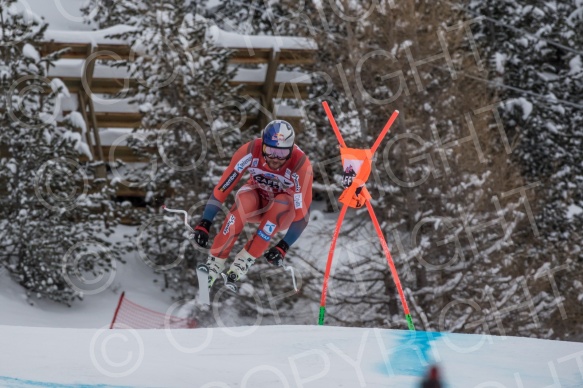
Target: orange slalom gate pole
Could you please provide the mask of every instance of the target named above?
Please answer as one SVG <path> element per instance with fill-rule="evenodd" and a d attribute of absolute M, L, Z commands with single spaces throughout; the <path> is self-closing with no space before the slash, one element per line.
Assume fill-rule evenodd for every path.
<path fill-rule="evenodd" d="M 332 265 L 335 248 L 339 235 L 340 229 L 344 219 L 348 206 L 344 205 L 341 209 L 340 213 L 335 230 L 333 236 L 329 252 L 324 278 L 321 300 L 320 307 L 318 325 L 324 325 L 325 314 L 326 306 L 326 299 L 329 279 Z"/>
<path fill-rule="evenodd" d="M 415 331 L 415 329 L 407 302 L 389 249 L 371 204 L 365 197 L 365 202 L 384 252 L 391 271 L 392 276 L 400 297 L 409 330 Z M 335 249 L 341 226 L 345 216 L 349 203 L 342 200 L 344 204 L 341 210 L 333 236 L 329 252 L 328 257 L 324 280 L 319 317 L 319 326 L 324 324 L 326 304 L 326 298 L 329 280 Z M 370 152 L 370 159 L 371 159 L 394 122 L 399 115 L 399 111 L 395 110 L 387 122 L 370 150 L 364 150 Z M 328 118 L 338 140 L 341 148 L 347 148 L 337 124 L 327 102 L 325 100 L 322 104 Z M 363 192 L 367 192 L 365 186 Z"/>
<path fill-rule="evenodd" d="M 380 145 L 380 144 L 388 132 L 390 128 L 398 116 L 400 111 L 396 110 L 395 110 L 385 125 L 385 126 L 378 137 L 377 138 L 372 148 L 371 149 L 371 154 L 375 155 L 374 154 Z"/>
<path fill-rule="evenodd" d="M 396 268 L 386 241 L 383 234 L 381 229 L 377 218 L 373 208 L 368 200 L 366 203 L 367 208 L 372 220 L 377 234 L 380 241 L 388 262 L 394 282 L 397 288 L 401 301 L 409 330 L 415 331 L 415 329 L 410 312 L 402 287 Z"/>
<path fill-rule="evenodd" d="M 319 316 L 318 325 L 324 325 L 327 291 L 335 249 L 341 228 L 348 206 L 343 205 L 339 215 L 332 239 L 327 261 L 321 298 Z M 336 122 L 327 102 L 325 100 L 322 104 L 332 127 L 339 142 L 342 147 L 346 147 L 346 145 Z"/>
<path fill-rule="evenodd" d="M 325 100 L 322 104 L 329 120 L 332 127 L 339 142 L 341 147 L 345 147 L 346 149 L 346 145 L 332 113 L 327 102 Z"/>

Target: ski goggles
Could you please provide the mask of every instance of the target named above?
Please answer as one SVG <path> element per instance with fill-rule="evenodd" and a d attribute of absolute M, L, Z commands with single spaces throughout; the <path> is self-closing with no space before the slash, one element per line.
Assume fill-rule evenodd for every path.
<path fill-rule="evenodd" d="M 263 145 L 263 153 L 265 157 L 273 159 L 285 160 L 289 158 L 291 154 L 291 149 L 289 148 L 276 148 L 265 145 Z"/>

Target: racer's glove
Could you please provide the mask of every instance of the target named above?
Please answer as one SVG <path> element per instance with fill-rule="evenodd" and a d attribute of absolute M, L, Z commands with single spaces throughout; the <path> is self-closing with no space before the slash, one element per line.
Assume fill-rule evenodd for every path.
<path fill-rule="evenodd" d="M 277 245 L 269 249 L 264 255 L 264 256 L 269 263 L 276 266 L 283 266 L 284 259 L 288 249 L 289 249 L 289 245 L 285 241 L 281 240 Z"/>
<path fill-rule="evenodd" d="M 194 229 L 194 233 L 190 236 L 198 245 L 204 248 L 207 246 L 209 237 L 209 232 L 212 222 L 203 218 Z"/>

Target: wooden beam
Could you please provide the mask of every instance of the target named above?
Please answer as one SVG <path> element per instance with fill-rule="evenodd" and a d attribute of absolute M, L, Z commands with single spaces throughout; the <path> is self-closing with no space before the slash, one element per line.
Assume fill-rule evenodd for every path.
<path fill-rule="evenodd" d="M 86 125 L 86 131 L 85 135 L 87 144 L 92 154 L 93 160 L 96 160 L 97 156 L 97 149 L 93 146 L 93 142 L 91 137 L 89 120 L 87 116 L 86 105 L 85 101 L 84 92 L 80 91 L 78 94 L 79 104 L 79 108 L 84 121 Z M 71 112 L 63 113 L 64 117 Z"/>
<path fill-rule="evenodd" d="M 134 87 L 137 83 L 137 81 L 133 79 L 127 80 L 128 79 L 108 78 L 93 78 L 91 86 L 91 92 L 94 94 L 110 94 L 114 95 L 123 90 L 127 83 L 129 82 L 129 88 Z M 72 77 L 50 76 L 49 79 L 57 78 L 61 79 L 71 93 L 76 93 L 83 89 L 83 85 L 80 77 Z"/>
<path fill-rule="evenodd" d="M 279 61 L 281 52 L 277 47 L 272 51 L 270 60 L 267 67 L 265 79 L 263 85 L 261 98 L 263 106 L 267 112 L 273 112 L 273 96 L 275 81 L 277 70 L 279 66 Z M 260 124 L 263 129 L 272 118 L 265 114 L 262 110 L 260 113 Z"/>
<path fill-rule="evenodd" d="M 273 109 L 273 95 L 277 70 L 279 66 L 279 61 L 281 52 L 278 48 L 274 48 L 270 60 L 267 67 L 265 79 L 263 84 L 263 88 L 262 93 L 265 97 L 266 103 L 264 106 L 270 111 L 274 110 Z"/>
<path fill-rule="evenodd" d="M 142 118 L 142 114 L 138 112 L 96 112 L 94 114 L 98 128 L 125 128 L 134 129 L 140 127 Z M 64 111 L 63 114 L 64 116 L 70 113 L 69 111 Z M 85 102 L 83 100 L 83 105 Z"/>
<path fill-rule="evenodd" d="M 245 131 L 250 129 L 254 127 L 258 130 L 262 129 L 265 126 L 263 121 L 263 115 L 258 116 L 248 116 L 245 122 L 240 126 L 240 130 Z M 279 119 L 287 121 L 299 132 L 301 131 L 301 121 L 302 117 L 298 116 L 278 116 Z"/>
<path fill-rule="evenodd" d="M 232 51 L 232 55 L 229 59 L 229 63 L 240 64 L 254 64 L 269 63 L 272 53 L 272 48 L 256 49 L 254 48 L 251 50 L 247 48 L 228 48 Z M 303 65 L 315 63 L 315 56 L 316 50 L 308 49 L 280 49 L 280 63 L 287 65 Z"/>
<path fill-rule="evenodd" d="M 143 188 L 137 187 L 128 187 L 123 185 L 119 185 L 116 189 L 116 194 L 117 196 L 126 197 L 136 197 L 141 198 L 145 197 L 147 191 Z"/>
<path fill-rule="evenodd" d="M 274 98 L 285 98 L 294 99 L 298 98 L 305 99 L 309 98 L 309 89 L 307 84 L 296 84 L 297 88 L 295 91 L 291 83 L 286 83 L 274 82 L 272 88 Z M 236 86 L 241 86 L 240 95 L 248 95 L 252 97 L 259 98 L 265 93 L 265 86 L 264 82 L 230 82 L 231 85 Z"/>
<path fill-rule="evenodd" d="M 95 48 L 96 59 L 103 60 L 129 60 L 136 56 L 131 53 L 131 46 L 124 44 L 101 44 L 94 46 L 90 43 L 76 43 L 58 42 L 50 41 L 50 42 L 41 42 L 39 49 L 41 56 L 45 56 L 50 53 L 61 50 L 66 49 L 68 50 L 60 56 L 60 58 L 71 59 L 85 59 L 91 54 L 87 54 L 90 48 Z"/>
<path fill-rule="evenodd" d="M 142 114 L 138 112 L 96 112 L 95 117 L 99 128 L 130 128 L 132 129 L 140 127 L 142 118 Z"/>
<path fill-rule="evenodd" d="M 95 47 L 91 46 L 87 46 L 87 57 L 92 59 L 87 59 L 84 64 L 82 77 L 86 82 L 87 88 L 90 90 L 84 89 L 79 91 L 79 98 L 85 100 L 84 107 L 84 112 L 88 108 L 87 116 L 89 116 L 93 130 L 95 145 L 95 160 L 104 162 L 103 150 L 102 150 L 100 138 L 99 129 L 95 115 L 95 110 L 92 97 L 91 87 L 96 60 L 96 56 L 91 55 L 94 53 Z M 96 177 L 105 179 L 106 175 L 105 163 L 96 166 Z"/>
<path fill-rule="evenodd" d="M 63 49 L 69 50 L 60 56 L 66 59 L 86 59 L 88 55 L 87 52 L 91 44 L 87 43 L 71 43 L 50 41 L 41 43 L 39 49 L 41 56 Z M 253 64 L 268 63 L 271 56 L 272 48 L 254 48 L 250 49 L 245 47 L 226 47 L 233 52 L 229 60 L 230 63 L 245 64 Z M 133 60 L 137 55 L 133 53 L 129 45 L 113 44 L 99 44 L 93 47 L 97 54 L 96 59 L 103 60 Z M 281 49 L 281 54 L 280 63 L 288 65 L 303 65 L 315 63 L 315 54 L 317 50 L 313 49 Z"/>
<path fill-rule="evenodd" d="M 109 94 L 114 95 L 123 90 L 126 82 L 129 82 L 130 87 L 134 87 L 138 82 L 133 79 L 128 80 L 109 78 L 93 78 L 90 91 L 94 94 Z M 275 82 L 273 86 L 276 98 L 300 98 L 305 99 L 309 97 L 308 88 L 310 84 L 300 83 L 296 83 L 299 96 L 290 83 Z M 264 82 L 228 81 L 231 86 L 241 86 L 240 94 L 244 95 L 246 94 L 255 97 L 260 97 L 263 92 L 263 88 Z M 61 79 L 71 93 L 78 93 L 83 87 L 80 77 L 49 77 L 49 79 L 57 78 Z M 50 92 L 49 88 L 46 92 Z M 283 84 L 283 89 L 281 90 Z"/>
<path fill-rule="evenodd" d="M 111 145 L 103 145 L 102 149 L 108 163 L 112 163 L 116 160 L 121 160 L 127 163 L 147 163 L 150 159 L 147 155 L 145 156 L 139 155 L 135 153 L 131 147 L 119 145 L 115 147 Z M 153 155 L 157 153 L 157 149 L 154 147 L 144 150 L 148 153 Z M 84 155 L 79 158 L 81 162 L 85 162 L 89 159 Z M 113 159 L 110 159 L 110 153 L 113 152 Z"/>
<path fill-rule="evenodd" d="M 140 128 L 142 116 L 140 112 L 95 112 L 96 123 L 99 128 L 124 128 L 133 129 Z M 257 115 L 246 115 L 246 122 L 241 127 L 241 129 L 248 129 L 250 126 L 255 125 L 261 126 L 260 119 Z M 282 119 L 282 120 L 298 122 L 302 118 L 300 116 L 278 115 L 278 118 Z M 70 112 L 63 112 L 63 115 L 66 115 Z"/>

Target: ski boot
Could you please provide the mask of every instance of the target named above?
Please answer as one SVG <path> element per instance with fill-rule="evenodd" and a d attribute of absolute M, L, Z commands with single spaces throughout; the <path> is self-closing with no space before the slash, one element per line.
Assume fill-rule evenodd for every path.
<path fill-rule="evenodd" d="M 213 285 L 219 274 L 222 273 L 226 263 L 226 259 L 221 259 L 210 255 L 206 263 L 197 265 L 197 272 L 206 273 L 208 278 L 208 288 L 210 289 Z"/>
<path fill-rule="evenodd" d="M 255 263 L 255 259 L 244 249 L 238 253 L 234 261 L 226 275 L 222 274 L 225 285 L 231 292 L 236 293 L 238 292 L 238 285 L 235 283 L 245 276 L 251 266 Z"/>

